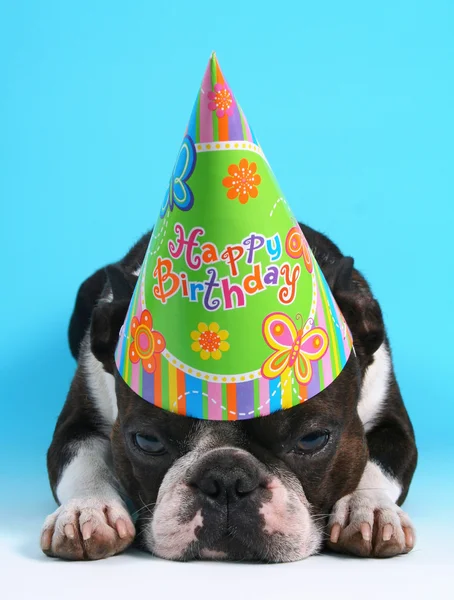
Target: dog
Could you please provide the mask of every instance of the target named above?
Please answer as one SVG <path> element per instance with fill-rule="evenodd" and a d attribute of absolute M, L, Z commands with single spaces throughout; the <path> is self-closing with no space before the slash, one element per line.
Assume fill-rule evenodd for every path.
<path fill-rule="evenodd" d="M 113 354 L 151 234 L 147 233 L 122 260 L 96 272 L 80 286 L 69 328 L 70 349 L 78 364 L 66 402 L 58 419 L 47 459 L 50 484 L 59 508 L 45 520 L 41 535 L 41 548 L 47 556 L 73 560 L 100 559 L 120 553 L 133 543 L 162 558 L 182 561 L 197 559 L 287 562 L 305 558 L 323 549 L 365 557 L 389 557 L 409 552 L 415 545 L 415 532 L 409 517 L 400 507 L 406 497 L 418 461 L 414 433 L 394 374 L 391 352 L 379 304 L 351 258 L 343 256 L 338 247 L 323 234 L 299 224 L 353 334 L 354 350 L 341 374 L 324 391 L 303 404 L 265 416 L 244 421 L 205 421 L 170 413 L 137 397 L 117 373 Z"/>

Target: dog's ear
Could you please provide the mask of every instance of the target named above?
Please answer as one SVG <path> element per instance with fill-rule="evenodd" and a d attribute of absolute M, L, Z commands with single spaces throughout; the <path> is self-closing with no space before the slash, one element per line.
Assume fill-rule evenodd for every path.
<path fill-rule="evenodd" d="M 91 340 L 91 349 L 94 355 L 103 365 L 106 371 L 113 374 L 114 370 L 114 354 L 120 329 L 124 321 L 134 289 L 137 278 L 126 272 L 119 265 L 109 265 L 105 270 L 111 290 L 111 298 L 99 302 L 93 310 L 92 314 L 90 334 Z"/>
<path fill-rule="evenodd" d="M 354 270 L 354 262 L 352 257 L 344 257 L 333 265 L 328 265 L 325 269 L 325 277 L 353 335 L 355 343 L 359 342 L 362 350 L 369 358 L 378 349 L 385 339 L 385 331 L 382 313 L 379 305 L 373 296 L 368 284 L 358 271 Z"/>
<path fill-rule="evenodd" d="M 130 301 L 137 281 L 137 277 L 125 271 L 121 266 L 114 264 L 106 267 L 105 270 L 111 289 L 114 301 Z"/>
<path fill-rule="evenodd" d="M 351 288 L 354 264 L 354 259 L 351 257 L 342 257 L 341 259 L 332 264 L 327 265 L 324 269 L 325 277 L 333 293 L 335 294 L 339 291 L 347 291 Z"/>

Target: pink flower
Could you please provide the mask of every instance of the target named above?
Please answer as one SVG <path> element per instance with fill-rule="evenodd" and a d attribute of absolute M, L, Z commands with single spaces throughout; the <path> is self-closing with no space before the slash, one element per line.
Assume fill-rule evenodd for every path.
<path fill-rule="evenodd" d="M 217 83 L 214 87 L 214 92 L 211 91 L 207 94 L 209 102 L 208 107 L 211 110 L 216 112 L 217 117 L 221 118 L 225 116 L 232 116 L 233 112 L 233 107 L 234 101 L 231 93 L 224 84 Z"/>

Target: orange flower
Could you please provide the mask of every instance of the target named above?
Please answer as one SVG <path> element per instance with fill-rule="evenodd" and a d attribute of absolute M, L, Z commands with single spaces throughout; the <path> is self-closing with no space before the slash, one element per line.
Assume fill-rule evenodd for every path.
<path fill-rule="evenodd" d="M 240 160 L 239 165 L 233 164 L 228 167 L 229 177 L 225 177 L 222 182 L 224 186 L 228 188 L 227 197 L 232 200 L 238 197 L 240 204 L 246 204 L 250 197 L 255 199 L 258 195 L 258 190 L 256 186 L 261 183 L 261 179 L 260 175 L 256 173 L 257 167 L 255 162 L 248 163 L 244 158 Z"/>
<path fill-rule="evenodd" d="M 210 357 L 216 360 L 222 359 L 222 353 L 228 351 L 230 347 L 229 343 L 225 341 L 229 336 L 229 333 L 225 330 L 221 330 L 219 324 L 214 322 L 209 324 L 209 327 L 206 323 L 200 322 L 197 329 L 191 332 L 191 337 L 194 341 L 191 346 L 193 351 L 200 353 L 200 357 L 204 360 L 208 360 Z"/>
<path fill-rule="evenodd" d="M 133 339 L 129 349 L 129 359 L 135 364 L 141 360 L 144 370 L 150 373 L 154 373 L 156 366 L 156 362 L 155 355 L 162 352 L 165 347 L 165 340 L 162 334 L 152 329 L 153 323 L 152 315 L 148 310 L 144 310 L 141 315 L 140 321 L 135 315 L 131 323 L 130 332 Z"/>

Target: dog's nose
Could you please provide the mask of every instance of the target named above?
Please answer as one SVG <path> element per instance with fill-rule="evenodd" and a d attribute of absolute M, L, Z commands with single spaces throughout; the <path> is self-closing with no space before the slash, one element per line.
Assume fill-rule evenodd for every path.
<path fill-rule="evenodd" d="M 197 488 L 206 496 L 220 503 L 235 502 L 247 497 L 259 487 L 262 477 L 256 460 L 245 452 L 239 451 L 224 451 L 220 450 L 210 452 L 206 459 L 202 460 L 190 477 L 190 484 Z"/>
<path fill-rule="evenodd" d="M 240 469 L 228 470 L 224 470 L 220 468 L 214 468 L 204 472 L 203 476 L 196 482 L 196 486 L 207 496 L 216 500 L 223 502 L 224 500 L 235 501 L 248 495 L 258 487 L 258 478 L 251 474 Z"/>

